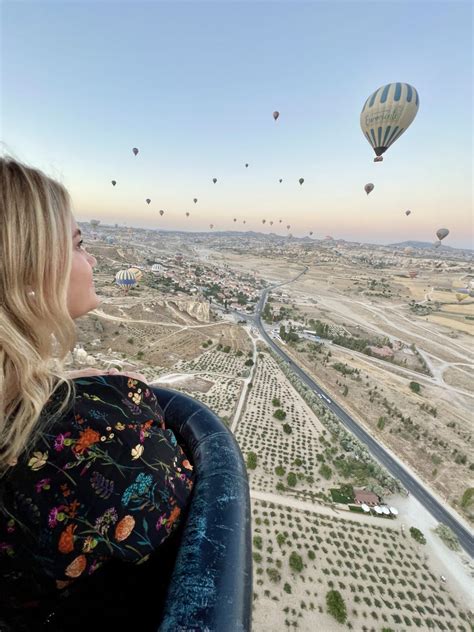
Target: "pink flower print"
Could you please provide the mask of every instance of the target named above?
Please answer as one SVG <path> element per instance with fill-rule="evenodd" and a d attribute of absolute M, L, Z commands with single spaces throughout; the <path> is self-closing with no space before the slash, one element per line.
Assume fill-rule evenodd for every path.
<path fill-rule="evenodd" d="M 44 478 L 37 482 L 35 486 L 36 490 L 36 493 L 40 493 L 43 489 L 47 489 L 46 490 L 50 489 L 50 479 L 48 478 Z"/>
<path fill-rule="evenodd" d="M 156 530 L 158 530 L 160 529 L 162 525 L 166 524 L 166 513 L 163 513 L 158 519 L 156 523 Z"/>
<path fill-rule="evenodd" d="M 55 507 L 53 507 L 50 511 L 48 518 L 48 524 L 50 528 L 54 528 L 57 524 L 57 517 L 59 513 L 59 508 Z"/>
<path fill-rule="evenodd" d="M 67 433 L 57 435 L 55 438 L 54 447 L 55 451 L 62 451 L 64 447 L 65 443 L 65 439 L 70 436 L 71 432 L 67 432 Z"/>

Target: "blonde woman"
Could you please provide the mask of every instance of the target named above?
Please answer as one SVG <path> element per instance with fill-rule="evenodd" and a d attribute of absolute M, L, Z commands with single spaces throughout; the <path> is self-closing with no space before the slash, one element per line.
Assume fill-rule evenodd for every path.
<path fill-rule="evenodd" d="M 75 587 L 87 585 L 98 571 L 117 561 L 131 569 L 143 562 L 175 531 L 187 506 L 193 485 L 193 469 L 171 431 L 165 428 L 161 407 L 141 375 L 89 369 L 68 375 L 62 364 L 77 340 L 74 321 L 99 306 L 93 280 L 94 257 L 85 250 L 80 231 L 72 214 L 69 195 L 63 186 L 40 172 L 9 158 L 0 158 L 0 619 L 31 621 L 31 629 L 51 628 L 51 603 L 67 603 Z M 53 629 L 72 629 L 78 613 L 72 613 L 70 620 Z M 139 604 L 124 604 L 117 599 L 117 609 L 137 610 Z M 94 620 L 87 620 L 88 629 L 94 629 Z"/>

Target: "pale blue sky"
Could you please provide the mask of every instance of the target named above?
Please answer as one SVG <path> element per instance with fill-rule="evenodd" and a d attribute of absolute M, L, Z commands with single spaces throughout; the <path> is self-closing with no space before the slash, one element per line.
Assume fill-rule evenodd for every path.
<path fill-rule="evenodd" d="M 289 222 L 294 234 L 332 235 L 342 238 L 387 243 L 404 239 L 433 240 L 436 229 L 444 225 L 452 231 L 446 242 L 456 246 L 472 246 L 472 10 L 469 2 L 195 2 L 4 2 L 2 9 L 2 139 L 8 152 L 62 180 L 72 193 L 77 217 L 152 227 L 206 229 L 211 221 L 217 229 L 234 228 L 232 217 L 247 218 L 246 228 L 262 229 L 261 219 Z M 359 127 L 359 113 L 367 96 L 381 85 L 395 80 L 413 84 L 420 94 L 420 109 L 413 124 L 385 155 L 384 163 L 374 165 L 372 152 Z M 368 198 L 362 188 L 369 180 L 377 187 Z M 272 110 L 280 110 L 280 119 L 274 123 Z M 130 150 L 135 146 L 141 150 L 136 159 Z M 306 178 L 302 188 L 296 180 Z M 158 209 L 166 210 L 161 220 Z"/>

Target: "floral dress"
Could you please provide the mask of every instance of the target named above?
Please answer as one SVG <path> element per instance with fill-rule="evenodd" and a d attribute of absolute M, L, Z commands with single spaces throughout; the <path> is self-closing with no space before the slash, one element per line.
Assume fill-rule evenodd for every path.
<path fill-rule="evenodd" d="M 143 562 L 176 529 L 181 513 L 188 503 L 193 485 L 193 469 L 171 430 L 165 428 L 162 411 L 153 392 L 143 382 L 120 375 L 76 378 L 76 397 L 69 411 L 51 422 L 48 411 L 54 397 L 49 401 L 40 418 L 40 431 L 32 446 L 0 480 L 0 607 L 26 608 L 41 605 L 42 598 L 57 594 L 78 579 L 92 574 L 109 560 L 113 559 L 137 563 Z"/>

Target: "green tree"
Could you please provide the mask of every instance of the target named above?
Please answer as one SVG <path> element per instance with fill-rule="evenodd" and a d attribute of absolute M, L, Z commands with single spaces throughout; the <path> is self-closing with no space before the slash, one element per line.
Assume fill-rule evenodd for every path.
<path fill-rule="evenodd" d="M 291 434 L 292 430 L 291 426 L 287 423 L 286 422 L 283 426 L 283 431 L 287 434 Z"/>
<path fill-rule="evenodd" d="M 347 609 L 344 601 L 339 591 L 332 590 L 327 593 L 326 598 L 326 602 L 328 613 L 332 615 L 339 623 L 345 623 L 347 616 Z"/>
<path fill-rule="evenodd" d="M 279 420 L 282 421 L 286 418 L 286 412 L 281 409 L 277 409 L 273 414 L 274 417 Z"/>
<path fill-rule="evenodd" d="M 275 473 L 279 476 L 284 476 L 285 472 L 286 472 L 285 468 L 281 465 L 279 465 L 275 467 Z"/>
<path fill-rule="evenodd" d="M 278 407 L 282 404 L 280 404 L 280 399 L 275 397 L 275 398 L 272 399 L 272 405 L 276 407 Z"/>
<path fill-rule="evenodd" d="M 293 487 L 295 487 L 297 483 L 297 478 L 295 473 L 291 472 L 290 471 L 287 477 L 287 482 L 288 486 Z"/>
<path fill-rule="evenodd" d="M 409 385 L 409 386 L 413 393 L 419 394 L 421 391 L 421 385 L 418 383 L 414 381 L 411 381 Z"/>

